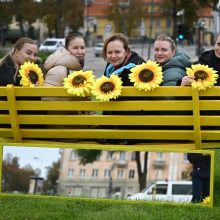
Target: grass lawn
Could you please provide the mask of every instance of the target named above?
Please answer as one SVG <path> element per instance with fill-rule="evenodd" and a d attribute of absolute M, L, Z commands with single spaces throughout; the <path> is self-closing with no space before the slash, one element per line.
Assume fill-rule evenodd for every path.
<path fill-rule="evenodd" d="M 202 220 L 219 219 L 220 209 L 216 207 L 210 208 L 203 205 L 194 205 L 196 204 L 185 205 L 177 204 L 175 205 L 167 203 L 166 204 L 158 202 L 158 203 L 147 202 L 127 201 L 123 200 L 91 199 L 67 197 L 48 197 L 36 196 L 18 195 L 2 194 L 0 197 L 0 220 L 11 220 L 50 220 L 48 219 L 57 220 L 73 219 L 80 220 L 126 220 L 130 219 L 135 220 L 142 220 L 140 219 L 149 220 Z"/>

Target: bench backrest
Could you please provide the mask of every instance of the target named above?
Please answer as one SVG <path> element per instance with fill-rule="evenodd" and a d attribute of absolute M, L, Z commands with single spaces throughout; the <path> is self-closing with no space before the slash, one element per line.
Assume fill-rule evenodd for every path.
<path fill-rule="evenodd" d="M 102 102 L 95 100 L 67 100 L 73 96 L 67 94 L 65 89 L 60 87 L 52 88 L 33 88 L 15 87 L 10 85 L 6 87 L 0 87 L 0 137 L 5 138 L 11 138 L 16 142 L 21 143 L 26 139 L 40 139 L 70 141 L 76 139 L 91 139 L 95 140 L 99 139 L 140 140 L 140 142 L 158 142 L 162 143 L 173 142 L 190 142 L 194 143 L 196 149 L 201 149 L 204 142 L 211 141 L 220 141 L 220 116 L 217 115 L 220 108 L 220 87 L 216 87 L 202 91 L 198 91 L 189 87 L 160 87 L 151 92 L 142 92 L 133 87 L 129 87 L 123 88 L 121 97 L 117 100 L 106 102 Z M 96 114 L 84 114 L 76 115 L 74 111 L 79 111 L 96 112 Z M 59 100 L 42 100 L 41 97 L 63 97 Z M 166 99 L 175 96 L 175 99 Z M 107 114 L 111 111 L 110 115 Z"/>

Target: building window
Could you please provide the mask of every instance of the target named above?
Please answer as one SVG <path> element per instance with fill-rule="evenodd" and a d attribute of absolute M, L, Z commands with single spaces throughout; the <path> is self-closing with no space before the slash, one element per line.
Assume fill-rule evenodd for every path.
<path fill-rule="evenodd" d="M 92 172 L 92 178 L 97 178 L 98 176 L 98 169 L 93 169 Z"/>
<path fill-rule="evenodd" d="M 162 152 L 158 152 L 157 155 L 157 159 L 155 159 L 159 161 L 163 160 L 163 153 Z"/>
<path fill-rule="evenodd" d="M 119 169 L 117 173 L 117 178 L 122 179 L 124 175 L 124 170 L 123 169 Z"/>
<path fill-rule="evenodd" d="M 68 172 L 67 177 L 69 178 L 73 178 L 74 174 L 74 169 L 68 169 Z"/>
<path fill-rule="evenodd" d="M 122 151 L 120 152 L 120 156 L 119 160 L 125 160 L 126 156 L 126 152 Z"/>
<path fill-rule="evenodd" d="M 106 159 L 108 160 L 112 160 L 112 154 L 113 154 L 110 150 L 109 152 L 108 150 Z"/>
<path fill-rule="evenodd" d="M 80 169 L 80 178 L 85 178 L 85 169 Z"/>
<path fill-rule="evenodd" d="M 74 149 L 73 151 L 72 149 L 70 156 L 70 160 L 73 160 L 77 158 L 77 154 Z"/>
<path fill-rule="evenodd" d="M 110 176 L 110 172 L 111 173 L 110 169 L 105 169 L 104 173 L 104 177 L 107 178 L 111 177 Z"/>
<path fill-rule="evenodd" d="M 129 170 L 129 178 L 132 179 L 135 177 L 135 170 Z"/>
<path fill-rule="evenodd" d="M 131 154 L 131 160 L 136 160 L 136 154 L 137 153 L 133 152 Z"/>

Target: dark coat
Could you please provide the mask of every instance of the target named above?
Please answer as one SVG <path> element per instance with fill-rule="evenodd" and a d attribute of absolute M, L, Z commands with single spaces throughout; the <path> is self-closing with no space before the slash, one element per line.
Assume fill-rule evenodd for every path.
<path fill-rule="evenodd" d="M 11 54 L 7 54 L 4 58 L 3 57 L 0 63 L 0 86 L 7 86 L 8 84 L 12 84 L 17 86 L 20 85 L 20 78 L 17 76 L 18 70 L 15 63 L 12 58 Z"/>
<path fill-rule="evenodd" d="M 199 59 L 199 63 L 201 64 L 208 65 L 210 67 L 211 67 L 217 71 L 218 71 L 219 78 L 217 80 L 217 84 L 214 85 L 220 86 L 220 58 L 216 57 L 215 52 L 214 54 L 214 50 L 209 50 L 211 51 L 207 51 L 203 53 Z"/>
<path fill-rule="evenodd" d="M 197 153 L 188 153 L 187 156 L 187 158 L 189 161 L 193 166 L 192 176 L 195 176 L 200 178 L 209 179 L 210 177 L 210 165 L 211 159 L 210 155 L 205 155 Z"/>
<path fill-rule="evenodd" d="M 127 62 L 122 65 L 126 68 L 122 68 L 121 71 L 122 69 L 121 73 L 119 69 L 119 73 L 117 74 L 121 79 L 123 83 L 122 86 L 132 86 L 135 84 L 131 82 L 130 81 L 129 76 L 130 72 L 130 68 L 136 65 L 141 64 L 145 62 L 137 53 L 132 51 L 131 54 L 130 58 L 126 61 Z M 112 65 L 108 63 L 105 69 L 104 74 L 104 75 L 109 77 L 115 70 L 113 66 Z M 124 66 L 128 66 L 126 67 Z M 133 64 L 135 65 L 132 65 Z"/>

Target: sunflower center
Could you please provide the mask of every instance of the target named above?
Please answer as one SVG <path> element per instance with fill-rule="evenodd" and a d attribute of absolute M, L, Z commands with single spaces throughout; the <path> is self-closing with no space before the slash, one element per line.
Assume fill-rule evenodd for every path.
<path fill-rule="evenodd" d="M 154 77 L 154 75 L 152 71 L 148 69 L 144 69 L 140 71 L 139 76 L 140 81 L 144 82 L 148 82 L 152 80 Z"/>
<path fill-rule="evenodd" d="M 198 70 L 200 71 L 196 71 L 194 75 L 195 76 L 195 80 L 198 81 L 200 78 L 200 80 L 204 80 L 208 78 L 208 74 L 204 71 L 202 70 Z"/>
<path fill-rule="evenodd" d="M 30 71 L 29 74 L 29 78 L 31 82 L 31 83 L 36 84 L 38 81 L 38 76 L 36 72 L 32 71 Z"/>
<path fill-rule="evenodd" d="M 81 75 L 78 75 L 74 77 L 72 81 L 72 83 L 74 86 L 78 86 L 82 84 L 83 84 L 86 79 L 85 77 Z"/>
<path fill-rule="evenodd" d="M 100 86 L 100 90 L 105 93 L 112 92 L 113 91 L 115 87 L 114 83 L 110 82 L 105 82 Z"/>

